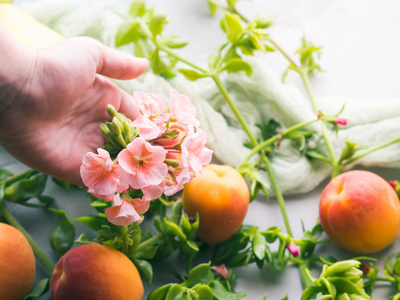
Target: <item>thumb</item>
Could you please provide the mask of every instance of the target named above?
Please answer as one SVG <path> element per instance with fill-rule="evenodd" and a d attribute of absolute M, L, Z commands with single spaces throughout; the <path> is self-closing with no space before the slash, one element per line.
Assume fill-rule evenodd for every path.
<path fill-rule="evenodd" d="M 133 79 L 138 77 L 144 73 L 147 69 L 149 64 L 148 60 L 145 58 L 141 58 L 129 55 L 116 50 L 106 46 L 92 39 L 85 39 L 84 43 L 89 48 L 92 55 L 95 60 L 96 66 L 96 73 L 111 78 L 123 80 Z"/>

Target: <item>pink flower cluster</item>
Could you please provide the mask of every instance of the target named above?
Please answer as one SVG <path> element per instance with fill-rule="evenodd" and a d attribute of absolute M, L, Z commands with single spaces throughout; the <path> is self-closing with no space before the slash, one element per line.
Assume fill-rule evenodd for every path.
<path fill-rule="evenodd" d="M 99 148 L 97 154 L 89 152 L 85 154 L 80 171 L 83 182 L 88 188 L 88 192 L 97 197 L 113 203 L 105 212 L 108 219 L 113 224 L 126 226 L 134 222 L 141 222 L 141 215 L 149 209 L 149 201 L 158 198 L 163 194 L 170 196 L 181 190 L 185 184 L 191 181 L 197 172 L 201 172 L 204 165 L 210 163 L 212 156 L 212 151 L 205 147 L 206 135 L 199 127 L 199 122 L 196 118 L 196 109 L 187 96 L 181 94 L 171 89 L 168 110 L 163 99 L 151 93 L 135 92 L 134 97 L 141 113 L 130 125 L 140 130 L 138 134 L 117 156 L 115 160 L 111 159 L 110 155 L 106 150 Z M 142 190 L 144 197 L 131 199 L 128 190 Z"/>

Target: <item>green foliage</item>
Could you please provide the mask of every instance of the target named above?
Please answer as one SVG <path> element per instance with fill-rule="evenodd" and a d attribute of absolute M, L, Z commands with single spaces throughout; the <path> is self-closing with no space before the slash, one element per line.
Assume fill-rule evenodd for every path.
<path fill-rule="evenodd" d="M 222 243 L 218 246 L 212 261 L 216 265 L 224 263 L 231 267 L 247 266 L 248 264 L 255 263 L 260 269 L 264 266 L 264 262 L 279 270 L 283 269 L 289 261 L 290 254 L 286 251 L 286 247 L 291 239 L 288 235 L 281 232 L 279 228 L 273 227 L 261 232 L 257 227 L 243 225 L 237 233 L 227 241 Z M 278 251 L 273 252 L 268 245 L 273 243 L 276 241 L 280 242 L 279 243 Z"/>
<path fill-rule="evenodd" d="M 153 291 L 147 299 L 152 300 L 186 299 L 190 300 L 225 299 L 239 300 L 243 298 L 248 294 L 239 292 L 239 293 L 234 292 L 231 287 L 234 279 L 236 276 L 232 275 L 232 270 L 230 270 L 230 275 L 228 280 L 225 280 L 217 276 L 213 271 L 210 263 L 205 263 L 197 266 L 190 270 L 187 276 L 181 284 L 173 283 L 165 285 Z"/>
<path fill-rule="evenodd" d="M 55 228 L 52 232 L 50 236 L 50 244 L 52 248 L 56 253 L 58 257 L 60 257 L 65 254 L 69 250 L 70 250 L 74 242 L 75 238 L 75 227 L 68 217 L 65 211 L 52 208 L 48 209 L 53 212 L 57 215 L 57 224 Z"/>
<path fill-rule="evenodd" d="M 322 272 L 319 278 L 314 278 L 310 271 L 308 269 L 308 276 L 312 283 L 313 284 L 305 289 L 300 300 L 316 299 L 317 296 L 320 299 L 372 299 L 366 292 L 364 288 L 364 283 L 362 277 L 363 273 L 360 269 L 361 262 L 357 260 L 344 260 L 346 261 L 341 261 L 330 264 L 325 264 L 323 267 Z"/>
<path fill-rule="evenodd" d="M 39 174 L 29 178 L 24 178 L 18 181 L 13 184 L 6 187 L 4 191 L 4 199 L 26 206 L 39 207 L 46 207 L 52 203 L 53 198 L 46 196 L 42 194 L 45 188 L 47 181 L 48 176 L 44 174 Z M 31 199 L 37 199 L 39 202 L 39 204 L 35 204 L 30 202 Z"/>
<path fill-rule="evenodd" d="M 27 300 L 37 298 L 43 295 L 49 290 L 50 278 L 47 278 L 40 280 L 37 284 L 32 290 L 23 300 Z"/>

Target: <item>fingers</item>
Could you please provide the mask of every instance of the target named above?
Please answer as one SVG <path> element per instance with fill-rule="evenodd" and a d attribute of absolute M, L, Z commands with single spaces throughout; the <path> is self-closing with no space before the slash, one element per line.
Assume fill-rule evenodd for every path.
<path fill-rule="evenodd" d="M 110 48 L 98 43 L 98 56 L 96 60 L 97 68 L 96 73 L 112 78 L 116 79 L 125 80 L 136 78 L 143 74 L 147 70 L 149 62 L 146 58 L 142 58 L 131 56 Z"/>

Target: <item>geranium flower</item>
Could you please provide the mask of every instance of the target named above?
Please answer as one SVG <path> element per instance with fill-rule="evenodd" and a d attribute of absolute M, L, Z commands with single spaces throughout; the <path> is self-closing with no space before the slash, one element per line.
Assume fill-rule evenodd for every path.
<path fill-rule="evenodd" d="M 212 151 L 205 147 L 206 140 L 206 136 L 204 132 L 199 129 L 198 128 L 198 132 L 185 138 L 181 146 L 181 150 L 182 154 L 181 159 L 181 166 L 186 167 L 190 167 L 190 169 L 196 172 L 200 172 L 203 166 L 209 164 L 212 158 Z"/>
<path fill-rule="evenodd" d="M 200 122 L 196 119 L 197 111 L 195 107 L 190 100 L 186 95 L 180 94 L 175 90 L 171 89 L 170 91 L 169 108 L 168 112 L 170 116 L 170 118 L 189 125 L 198 126 L 200 125 Z"/>
<path fill-rule="evenodd" d="M 166 130 L 163 113 L 165 113 L 165 102 L 161 98 L 156 95 L 150 93 L 136 92 L 134 94 L 134 98 L 136 102 L 140 109 L 141 115 L 134 120 L 131 124 L 133 126 L 139 128 L 139 135 L 146 139 L 153 139 L 157 137 Z"/>
<path fill-rule="evenodd" d="M 164 161 L 166 157 L 166 152 L 161 146 L 153 146 L 140 137 L 136 137 L 132 142 L 127 145 L 127 148 L 122 150 L 118 155 L 118 161 L 123 170 L 132 175 L 128 184 L 135 189 L 141 189 L 148 186 L 155 185 L 159 185 L 164 179 L 168 171 L 168 168 Z"/>
<path fill-rule="evenodd" d="M 101 195 L 111 195 L 120 190 L 122 191 L 128 187 L 125 181 L 127 180 L 127 175 L 118 164 L 115 164 L 111 159 L 109 154 L 106 150 L 99 148 L 97 150 L 98 154 L 89 152 L 84 155 L 82 164 L 80 170 L 81 176 L 84 183 L 91 191 L 93 193 Z"/>
<path fill-rule="evenodd" d="M 125 192 L 122 200 L 119 194 L 115 195 L 113 200 L 114 204 L 113 206 L 106 209 L 105 213 L 109 222 L 119 226 L 127 226 L 135 222 L 142 222 L 140 215 L 145 213 L 149 207 L 149 201 L 143 201 L 139 198 L 135 199 L 128 199 L 129 195 Z"/>

